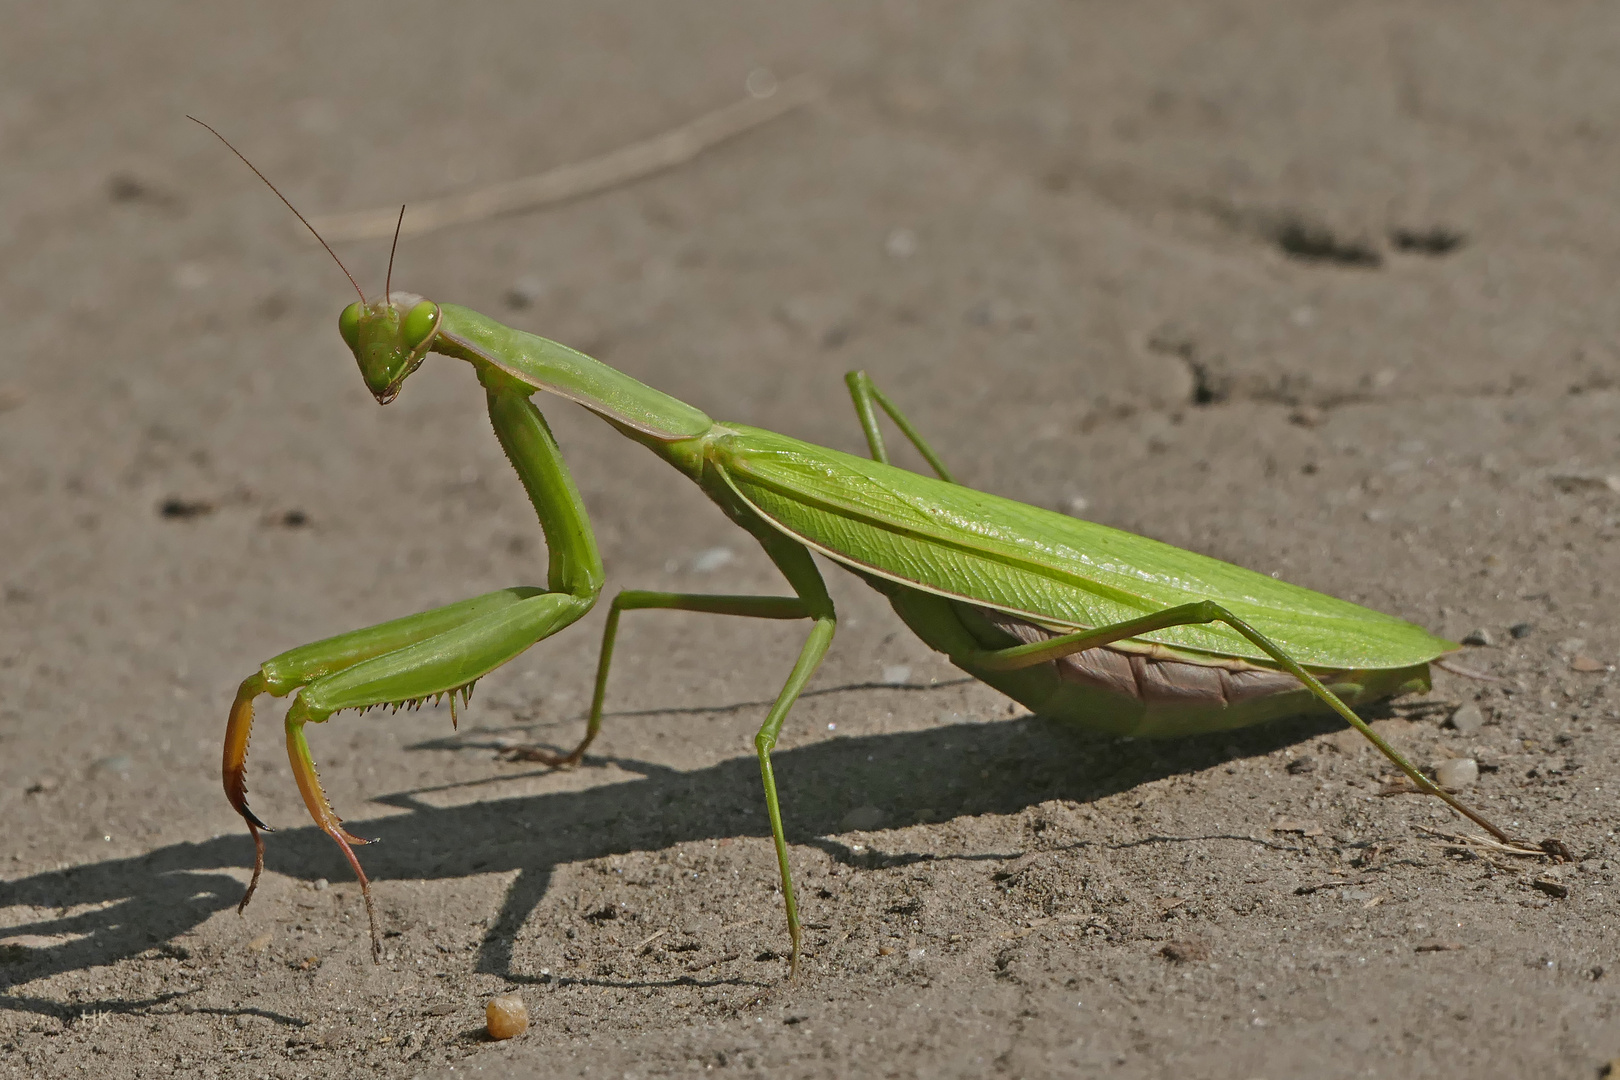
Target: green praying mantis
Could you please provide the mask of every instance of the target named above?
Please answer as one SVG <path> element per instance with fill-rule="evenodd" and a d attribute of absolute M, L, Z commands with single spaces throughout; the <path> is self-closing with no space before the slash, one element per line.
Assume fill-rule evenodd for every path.
<path fill-rule="evenodd" d="M 754 738 L 796 973 L 802 933 L 771 757 L 790 709 L 830 647 L 838 618 L 812 553 L 822 555 L 884 595 L 902 621 L 928 646 L 1037 714 L 1114 735 L 1164 737 L 1235 728 L 1306 712 L 1332 711 L 1363 734 L 1415 785 L 1509 844 L 1508 834 L 1429 780 L 1351 708 L 1429 687 L 1429 667 L 1459 647 L 1405 621 L 1167 544 L 961 486 L 897 406 L 859 370 L 846 379 L 872 458 L 861 458 L 748 425 L 721 421 L 564 345 L 509 327 L 469 309 L 391 290 L 392 254 L 384 294 L 372 302 L 344 268 L 360 299 L 342 310 L 338 328 L 374 398 L 387 405 L 431 352 L 469 363 L 484 389 L 495 434 L 535 509 L 549 549 L 546 586 L 516 586 L 292 649 L 266 661 L 240 684 L 228 719 L 222 766 L 224 789 L 255 840 L 254 874 L 238 909 L 245 908 L 263 871 L 265 826 L 246 802 L 245 761 L 257 696 L 292 697 L 284 728 L 293 775 L 314 822 L 339 845 L 360 883 L 370 919 L 374 958 L 381 950 L 370 885 L 353 848 L 366 842 L 346 831 L 320 786 L 304 730 L 341 712 L 469 694 L 474 682 L 589 613 L 605 584 L 605 571 L 585 508 L 546 420 L 532 400 L 541 390 L 574 401 L 668 463 L 757 541 L 788 583 L 791 596 L 722 595 L 623 590 L 610 602 L 585 735 L 569 754 L 528 747 L 527 757 L 558 767 L 576 766 L 599 733 L 617 629 L 625 611 L 658 609 L 809 623 L 803 646 Z M 878 423 L 881 409 L 937 474 L 926 476 L 891 465 Z"/>

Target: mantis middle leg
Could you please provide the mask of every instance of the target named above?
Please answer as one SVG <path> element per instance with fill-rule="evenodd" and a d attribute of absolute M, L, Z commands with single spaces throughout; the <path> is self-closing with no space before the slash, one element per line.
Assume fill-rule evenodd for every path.
<path fill-rule="evenodd" d="M 285 718 L 289 761 L 307 807 L 316 824 L 337 842 L 360 882 L 370 918 L 374 957 L 380 953 L 380 939 L 368 881 L 350 845 L 366 842 L 347 832 L 331 808 L 318 779 L 304 733 L 305 723 L 323 722 L 341 710 L 416 704 L 428 697 L 469 693 L 474 682 L 537 642 L 563 629 L 589 611 L 603 586 L 604 572 L 584 506 L 545 420 L 528 399 L 530 391 L 492 370 L 479 372 L 488 392 L 489 415 L 498 438 L 533 503 L 548 542 L 548 586 L 510 589 L 294 649 L 267 662 L 241 685 L 228 724 L 223 764 L 225 792 L 253 831 L 256 848 L 255 872 L 241 906 L 249 901 L 263 868 L 262 822 L 246 807 L 245 758 L 257 693 L 298 694 Z"/>
<path fill-rule="evenodd" d="M 799 597 L 745 596 L 656 592 L 641 590 L 622 590 L 612 601 L 604 629 L 586 733 L 578 745 L 565 755 L 538 746 L 528 745 L 513 747 L 505 752 L 509 760 L 535 761 L 557 768 L 571 768 L 579 764 L 588 748 L 600 732 L 607 683 L 621 613 L 628 610 L 675 610 L 768 619 L 802 619 L 811 617 L 809 607 Z"/>
<path fill-rule="evenodd" d="M 790 974 L 796 974 L 802 935 L 771 755 L 789 711 L 828 650 L 836 628 L 836 614 L 825 585 L 806 548 L 761 525 L 751 530 L 798 595 L 791 597 L 706 595 L 625 590 L 614 599 L 605 628 L 589 721 L 584 739 L 566 756 L 535 747 L 514 748 L 514 756 L 562 767 L 576 765 L 600 729 L 605 692 L 621 612 L 628 610 L 678 610 L 771 619 L 811 619 L 815 622 L 794 666 L 755 737 L 769 821 L 778 865 L 791 944 Z"/>
<path fill-rule="evenodd" d="M 887 464 L 891 464 L 878 423 L 874 403 L 886 413 L 942 480 L 953 483 L 954 479 L 941 460 L 922 436 L 892 401 L 878 389 L 864 370 L 847 372 L 845 379 L 874 460 Z"/>

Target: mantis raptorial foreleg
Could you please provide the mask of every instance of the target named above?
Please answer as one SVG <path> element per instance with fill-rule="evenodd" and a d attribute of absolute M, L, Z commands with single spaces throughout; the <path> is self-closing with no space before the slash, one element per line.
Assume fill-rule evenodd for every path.
<path fill-rule="evenodd" d="M 346 670 L 359 662 L 386 654 L 451 631 L 479 617 L 544 591 L 532 588 L 517 588 L 500 591 L 295 648 L 263 663 L 258 671 L 242 682 L 231 710 L 224 745 L 223 772 L 225 787 L 231 805 L 247 820 L 256 839 L 264 826 L 246 805 L 245 760 L 254 714 L 254 700 L 265 692 L 280 697 L 335 672 Z"/>
<path fill-rule="evenodd" d="M 549 549 L 548 587 L 510 589 L 302 647 L 269 661 L 241 685 L 228 728 L 223 773 L 227 795 L 254 832 L 257 853 L 253 878 L 241 905 L 249 900 L 263 867 L 262 824 L 245 802 L 245 758 L 254 698 L 262 691 L 280 696 L 298 690 L 285 720 L 289 758 L 299 789 L 314 820 L 341 848 L 360 881 L 371 921 L 374 954 L 381 947 L 368 881 L 350 845 L 366 842 L 346 831 L 324 795 L 304 733 L 305 723 L 322 722 L 341 710 L 404 705 L 445 694 L 469 693 L 472 683 L 534 644 L 578 620 L 592 607 L 602 586 L 604 571 L 582 502 L 544 418 L 528 399 L 530 391 L 492 370 L 479 372 L 486 386 L 491 423 L 538 513 Z"/>
<path fill-rule="evenodd" d="M 874 403 L 881 407 L 942 480 L 953 483 L 954 479 L 941 460 L 921 435 L 892 401 L 878 389 L 864 370 L 847 372 L 845 379 L 874 460 L 886 464 L 890 463 L 883 437 L 879 428 Z"/>
<path fill-rule="evenodd" d="M 443 639 L 470 623 L 542 593 L 541 589 L 515 587 L 292 649 L 262 664 L 259 671 L 242 681 L 230 712 L 224 746 L 222 773 L 227 799 L 247 823 L 256 845 L 254 874 L 238 908 L 240 912 L 251 899 L 263 868 L 263 840 L 260 831 L 269 829 L 249 808 L 246 799 L 246 756 L 254 715 L 254 700 L 266 692 L 279 698 L 337 673 L 349 671 L 360 663 L 399 652 L 420 643 Z M 324 820 L 331 815 L 323 797 L 309 808 L 330 835 Z M 302 768 L 299 754 L 293 750 L 295 772 Z M 348 835 L 347 842 L 366 842 Z"/>
<path fill-rule="evenodd" d="M 1044 641 L 991 650 L 973 649 L 951 657 L 967 668 L 988 671 L 1013 671 L 1170 627 L 1218 622 L 1225 623 L 1270 656 L 1279 666 L 1300 680 L 1308 690 L 1360 732 L 1423 792 L 1434 795 L 1505 843 L 1513 842 L 1506 833 L 1433 783 L 1312 674 L 1284 652 L 1280 647 L 1225 607 L 1207 600 L 1174 607 L 1126 622 L 1059 635 Z"/>

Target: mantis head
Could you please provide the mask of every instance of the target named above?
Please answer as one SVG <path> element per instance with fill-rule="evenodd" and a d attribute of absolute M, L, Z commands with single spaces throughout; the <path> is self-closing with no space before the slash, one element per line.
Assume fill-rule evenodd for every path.
<path fill-rule="evenodd" d="M 387 404 L 397 396 L 404 380 L 418 368 L 428 353 L 439 329 L 441 312 L 437 304 L 411 294 L 395 294 L 399 303 L 386 299 L 373 303 L 362 301 L 350 304 L 342 312 L 339 319 L 340 333 L 356 358 L 364 381 L 379 404 Z"/>
<path fill-rule="evenodd" d="M 383 298 L 371 304 L 356 280 L 323 237 L 262 172 L 213 127 L 195 117 L 188 117 L 212 133 L 270 188 L 317 240 L 352 284 L 361 299 L 342 310 L 339 321 L 340 333 L 355 356 L 365 382 L 379 404 L 387 404 L 397 396 L 403 382 L 425 359 L 440 326 L 439 306 L 414 294 L 397 294 L 401 301 L 395 305 L 391 288 L 391 275 L 405 209 L 402 205 L 390 254 Z"/>

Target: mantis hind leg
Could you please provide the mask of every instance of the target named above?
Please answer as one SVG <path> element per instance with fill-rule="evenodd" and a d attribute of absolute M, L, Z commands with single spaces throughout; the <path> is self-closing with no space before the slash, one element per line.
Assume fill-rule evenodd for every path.
<path fill-rule="evenodd" d="M 1312 674 L 1286 654 L 1275 643 L 1221 605 L 1208 601 L 1182 605 L 1123 623 L 1061 635 L 1042 642 L 994 650 L 976 649 L 951 658 L 970 670 L 1008 671 L 1043 663 L 1067 655 L 1174 626 L 1216 622 L 1225 623 L 1259 648 L 1296 678 L 1320 700 L 1362 734 L 1423 792 L 1437 797 L 1504 843 L 1515 843 L 1506 832 L 1433 783 Z"/>
<path fill-rule="evenodd" d="M 954 479 L 933 449 L 892 401 L 877 388 L 871 378 L 862 370 L 847 372 L 845 379 L 874 460 L 886 464 L 890 463 L 883 437 L 880 430 L 874 405 L 883 410 L 924 458 L 940 479 L 953 483 Z"/>

